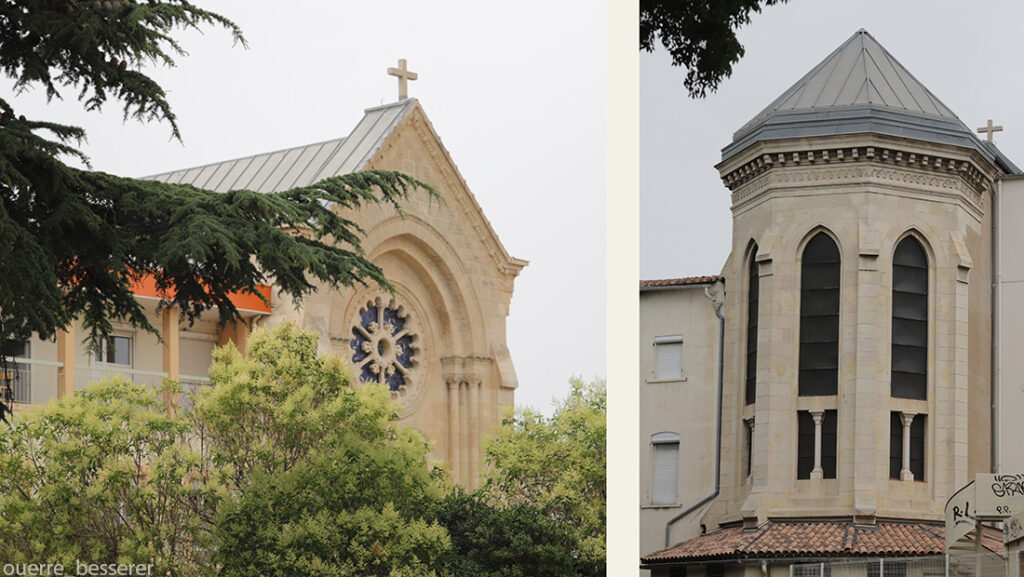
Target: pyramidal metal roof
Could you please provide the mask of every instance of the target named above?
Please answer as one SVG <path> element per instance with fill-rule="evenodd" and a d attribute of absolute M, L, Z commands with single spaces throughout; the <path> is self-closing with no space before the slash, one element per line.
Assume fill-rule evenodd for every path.
<path fill-rule="evenodd" d="M 865 30 L 861 29 L 735 133 L 731 144 L 723 149 L 723 161 L 759 140 L 868 132 L 873 132 L 974 148 L 989 158 L 991 154 L 949 108 L 921 83 Z"/>
<path fill-rule="evenodd" d="M 291 148 L 150 176 L 145 178 L 169 183 L 190 184 L 199 188 L 220 192 L 243 189 L 259 192 L 275 192 L 312 184 L 328 177 L 346 174 L 363 169 L 405 114 L 412 109 L 416 99 L 410 98 L 398 102 L 364 110 L 364 116 L 347 137 Z"/>

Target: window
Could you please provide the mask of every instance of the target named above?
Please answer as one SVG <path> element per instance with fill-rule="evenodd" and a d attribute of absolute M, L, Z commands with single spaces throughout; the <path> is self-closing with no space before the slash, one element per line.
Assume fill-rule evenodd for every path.
<path fill-rule="evenodd" d="M 827 410 L 823 411 L 798 411 L 798 440 L 797 479 L 821 478 L 828 479 L 836 479 L 837 431 L 837 410 Z"/>
<path fill-rule="evenodd" d="M 800 336 L 798 390 L 800 396 L 824 396 L 837 394 L 838 374 L 839 309 L 840 297 L 840 254 L 835 242 L 826 234 L 822 232 L 814 236 L 804 249 L 801 268 Z"/>
<path fill-rule="evenodd" d="M 900 398 L 927 399 L 928 299 L 928 265 L 924 249 L 914 237 L 906 237 L 898 245 L 894 253 L 893 262 L 891 373 L 891 396 Z"/>
<path fill-rule="evenodd" d="M 900 412 L 892 412 L 890 426 L 890 479 L 916 480 L 921 481 L 925 480 L 924 471 L 924 441 L 926 416 Z"/>
<path fill-rule="evenodd" d="M 651 441 L 653 448 L 652 504 L 676 504 L 678 499 L 677 491 L 678 481 L 679 435 L 675 433 L 663 432 L 652 436 Z"/>
<path fill-rule="evenodd" d="M 682 356 L 683 338 L 680 334 L 673 336 L 660 336 L 655 338 L 655 380 L 677 380 L 683 377 L 683 361 Z"/>
<path fill-rule="evenodd" d="M 754 404 L 756 397 L 757 342 L 758 338 L 758 312 L 759 282 L 758 265 L 755 259 L 758 245 L 754 244 L 751 252 L 748 279 L 747 333 L 746 362 L 745 405 Z"/>
<path fill-rule="evenodd" d="M 906 561 L 892 561 L 880 560 L 882 561 L 872 563 L 868 565 L 867 572 L 868 577 L 906 577 Z"/>
<path fill-rule="evenodd" d="M 26 404 L 31 402 L 31 370 L 29 364 L 11 362 L 6 365 L 7 372 L 0 375 L 0 395 L 5 403 L 13 402 Z M 31 359 L 29 341 L 8 341 L 1 351 L 4 357 L 11 359 Z"/>
<path fill-rule="evenodd" d="M 706 577 L 724 577 L 724 564 L 706 565 L 705 573 Z"/>
<path fill-rule="evenodd" d="M 131 355 L 131 338 L 126 336 L 120 336 L 112 335 L 102 342 L 94 354 L 94 358 L 97 362 L 128 366 L 132 366 Z"/>
<path fill-rule="evenodd" d="M 752 450 L 754 431 L 754 418 L 744 420 L 744 425 L 745 441 L 744 445 L 745 467 L 745 476 L 749 477 L 752 473 Z"/>
<path fill-rule="evenodd" d="M 825 563 L 814 563 L 812 564 L 807 564 L 791 565 L 791 577 L 831 577 L 831 564 Z"/>

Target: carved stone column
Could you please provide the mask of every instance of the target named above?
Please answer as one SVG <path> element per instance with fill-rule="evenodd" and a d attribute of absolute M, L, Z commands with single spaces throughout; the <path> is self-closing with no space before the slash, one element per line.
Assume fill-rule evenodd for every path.
<path fill-rule="evenodd" d="M 453 377 L 445 377 L 448 393 L 448 436 L 449 438 L 447 454 L 453 477 L 456 482 L 460 481 L 461 474 L 460 425 L 459 381 Z"/>
<path fill-rule="evenodd" d="M 903 429 L 902 450 L 902 459 L 901 480 L 910 481 L 914 481 L 914 475 L 910 468 L 910 432 L 912 423 L 916 414 L 912 412 L 901 412 L 900 416 Z"/>
<path fill-rule="evenodd" d="M 821 464 L 822 444 L 822 426 L 824 411 L 819 410 L 810 411 L 814 424 L 814 466 L 810 474 L 810 479 L 823 479 L 823 469 Z"/>

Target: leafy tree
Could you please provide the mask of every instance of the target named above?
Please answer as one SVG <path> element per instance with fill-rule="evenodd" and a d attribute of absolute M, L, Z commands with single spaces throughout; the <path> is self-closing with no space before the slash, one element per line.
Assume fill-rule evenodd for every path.
<path fill-rule="evenodd" d="M 687 74 L 683 84 L 692 98 L 701 98 L 716 90 L 722 79 L 731 75 L 733 66 L 746 53 L 736 37 L 735 30 L 750 22 L 750 12 L 760 12 L 761 5 L 770 6 L 786 2 L 786 0 L 640 0 L 640 48 L 649 52 L 654 50 L 655 42 L 659 41 L 671 53 L 673 65 L 687 67 Z"/>
<path fill-rule="evenodd" d="M 445 529 L 434 521 L 441 480 L 425 459 L 430 447 L 418 432 L 398 425 L 389 391 L 377 384 L 353 388 L 350 370 L 336 357 L 316 356 L 316 336 L 287 324 L 270 331 L 259 329 L 251 333 L 248 359 L 231 345 L 219 350 L 211 376 L 213 386 L 199 394 L 191 412 L 179 418 L 166 413 L 157 392 L 119 379 L 102 382 L 72 396 L 17 414 L 9 427 L 0 428 L 0 558 L 6 562 L 57 563 L 154 563 L 153 575 L 274 575 L 428 577 L 443 574 L 451 541 Z"/>
<path fill-rule="evenodd" d="M 221 507 L 216 521 L 217 560 L 225 576 L 273 575 L 356 576 L 432 576 L 451 544 L 445 530 L 429 519 L 432 504 L 440 495 L 436 476 L 425 460 L 430 447 L 417 431 L 399 426 L 389 390 L 375 384 L 354 388 L 350 370 L 338 357 L 317 356 L 317 337 L 286 323 L 270 332 L 258 328 L 250 337 L 247 359 L 231 345 L 219 350 L 211 375 L 214 388 L 199 397 L 193 417 L 213 462 L 231 476 L 232 496 Z"/>
<path fill-rule="evenodd" d="M 567 577 L 580 574 L 578 565 L 572 555 L 575 543 L 572 536 L 562 524 L 549 518 L 540 507 L 527 503 L 496 504 L 489 502 L 484 494 L 466 494 L 460 489 L 448 494 L 439 506 L 438 521 L 447 529 L 452 541 L 452 548 L 448 558 L 447 567 L 452 575 L 471 575 L 479 577 L 532 577 L 542 575 L 556 575 Z"/>
<path fill-rule="evenodd" d="M 573 540 L 571 554 L 581 575 L 604 575 L 606 552 L 606 383 L 600 379 L 587 383 L 576 377 L 570 380 L 571 389 L 568 398 L 558 404 L 551 419 L 531 409 L 522 409 L 506 420 L 494 439 L 488 444 L 486 450 L 488 465 L 484 489 L 493 499 L 506 504 L 522 503 L 536 506 L 550 519 L 560 524 Z"/>
<path fill-rule="evenodd" d="M 76 147 L 86 135 L 81 128 L 25 117 L 0 97 L 0 285 L 0 348 L 8 339 L 24 339 L 34 332 L 44 339 L 80 317 L 92 343 L 111 332 L 110 318 L 119 318 L 156 333 L 130 289 L 131 282 L 148 273 L 155 276 L 158 288 L 166 292 L 165 305 L 177 305 L 188 320 L 216 305 L 223 323 L 239 315 L 228 295 L 234 291 L 250 291 L 268 279 L 298 302 L 320 283 L 332 287 L 370 281 L 388 286 L 379 268 L 364 257 L 359 226 L 338 214 L 370 202 L 397 205 L 417 186 L 436 194 L 430 187 L 394 171 L 370 171 L 330 178 L 313 185 L 268 195 L 242 190 L 220 195 L 188 186 L 137 180 L 68 167 L 60 158 L 73 157 L 89 162 Z M 171 34 L 179 28 L 223 27 L 244 45 L 242 33 L 231 20 L 182 0 L 95 0 L 0 0 L 0 68 L 13 82 L 16 92 L 42 86 L 49 98 L 61 98 L 64 90 L 73 89 L 87 110 L 98 110 L 111 99 L 121 103 L 125 118 L 167 121 L 175 138 L 181 138 L 176 120 L 162 88 L 142 70 L 149 65 L 175 66 L 174 58 L 185 53 Z"/>
<path fill-rule="evenodd" d="M 166 414 L 155 390 L 139 387 L 120 378 L 97 383 L 71 397 L 17 415 L 9 428 L 0 429 L 0 559 L 14 563 L 62 563 L 67 569 L 79 561 L 90 563 L 114 563 L 153 564 L 153 575 L 195 576 L 213 573 L 210 558 L 212 511 L 221 497 L 224 479 L 203 465 L 201 455 L 188 446 L 189 426 L 185 420 Z"/>

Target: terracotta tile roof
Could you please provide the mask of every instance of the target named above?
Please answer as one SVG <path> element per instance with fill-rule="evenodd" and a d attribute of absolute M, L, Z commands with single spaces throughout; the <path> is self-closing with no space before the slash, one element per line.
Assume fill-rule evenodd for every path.
<path fill-rule="evenodd" d="M 717 275 L 711 275 L 709 276 L 698 276 L 668 279 L 644 280 L 640 280 L 640 288 L 665 287 L 694 285 L 705 284 L 710 284 L 718 280 L 721 277 Z"/>
<path fill-rule="evenodd" d="M 741 527 L 731 527 L 717 530 L 642 557 L 643 565 L 681 561 L 692 562 L 715 560 L 783 557 L 909 557 L 939 555 L 945 554 L 944 525 L 940 523 L 879 521 L 873 526 L 858 526 L 849 521 L 770 521 L 755 530 L 746 531 Z M 1001 535 L 997 530 L 986 530 L 982 544 L 989 550 L 1001 554 L 1003 550 Z"/>

